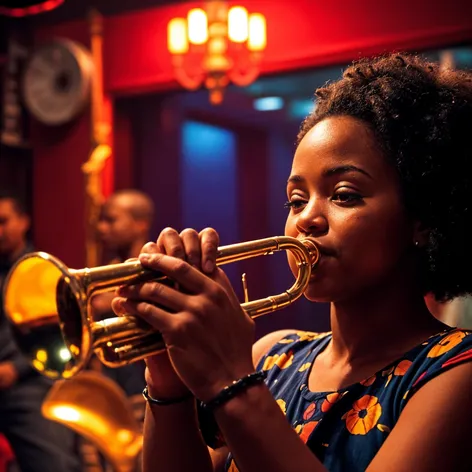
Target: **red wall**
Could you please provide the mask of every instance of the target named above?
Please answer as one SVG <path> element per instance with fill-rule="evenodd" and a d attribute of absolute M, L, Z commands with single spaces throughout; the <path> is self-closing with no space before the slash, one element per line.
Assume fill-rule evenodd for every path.
<path fill-rule="evenodd" d="M 310 0 L 273 1 L 269 0 L 244 0 L 244 4 L 252 12 L 258 11 L 266 15 L 268 27 L 268 43 L 261 70 L 266 73 L 346 62 L 362 55 L 379 53 L 394 49 L 419 50 L 472 41 L 472 2 L 440 1 L 434 3 L 424 0 L 392 0 L 388 3 L 375 0 L 344 0 L 340 2 L 317 2 Z M 33 123 L 34 169 L 34 208 L 35 242 L 38 248 L 54 253 L 72 267 L 82 267 L 85 260 L 84 195 L 81 165 L 87 159 L 90 148 L 90 118 L 87 112 L 74 123 L 60 130 L 48 129 Z M 168 89 L 176 86 L 172 76 L 171 60 L 166 48 L 166 24 L 172 17 L 184 15 L 197 2 L 160 7 L 131 14 L 106 18 L 104 24 L 104 58 L 105 88 L 108 93 L 124 95 L 146 91 Z M 88 27 L 84 21 L 54 26 L 35 33 L 38 42 L 53 36 L 67 37 L 88 44 Z M 126 174 L 126 168 L 131 169 L 130 154 L 119 149 L 114 157 L 124 166 L 115 168 L 114 183 L 132 183 Z M 117 120 L 117 128 L 126 134 L 131 128 L 124 120 Z M 115 136 L 114 142 L 130 146 L 126 136 Z"/>
<path fill-rule="evenodd" d="M 234 3 L 243 3 L 250 12 L 261 12 L 266 16 L 268 44 L 264 56 L 262 71 L 271 73 L 301 67 L 347 62 L 361 54 L 371 54 L 395 49 L 428 48 L 472 38 L 472 2 L 453 0 L 385 0 L 345 0 L 334 2 L 307 0 L 274 1 L 270 0 L 242 0 Z M 106 22 L 105 35 L 105 54 L 106 88 L 111 92 L 127 93 L 138 90 L 165 87 L 173 83 L 171 60 L 166 48 L 166 27 L 169 20 L 176 16 L 184 16 L 191 6 L 202 5 L 196 1 L 179 5 L 171 5 L 111 18 Z"/>

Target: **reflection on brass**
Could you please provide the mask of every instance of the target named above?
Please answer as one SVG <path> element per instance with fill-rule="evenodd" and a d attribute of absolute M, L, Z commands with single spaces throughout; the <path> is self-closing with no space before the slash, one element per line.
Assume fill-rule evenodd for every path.
<path fill-rule="evenodd" d="M 112 149 L 110 145 L 111 127 L 110 121 L 107 117 L 105 111 L 105 97 L 103 89 L 103 18 L 97 10 L 93 9 L 89 12 L 90 44 L 91 55 L 94 65 L 94 73 L 92 77 L 91 96 L 91 150 L 87 161 L 81 166 L 85 179 L 86 257 L 86 265 L 91 266 L 98 266 L 100 257 L 96 235 L 96 228 L 99 217 L 100 209 L 104 201 L 102 178 L 102 173 L 108 160 L 112 153 Z"/>
<path fill-rule="evenodd" d="M 42 415 L 51 420 L 61 423 L 92 442 L 103 455 L 107 462 L 111 464 L 114 472 L 131 472 L 135 470 L 138 456 L 142 449 L 142 438 L 141 427 L 135 419 L 132 406 L 129 400 L 115 382 L 101 374 L 93 371 L 83 371 L 73 378 L 66 381 L 62 380 L 54 383 L 42 405 Z"/>
<path fill-rule="evenodd" d="M 244 301 L 245 303 L 249 302 L 248 288 L 247 283 L 247 277 L 245 273 L 242 274 L 243 293 L 244 297 Z"/>
<path fill-rule="evenodd" d="M 99 321 L 93 321 L 90 308 L 90 300 L 94 294 L 115 289 L 121 285 L 137 283 L 150 280 L 168 283 L 169 279 L 162 274 L 144 268 L 138 260 L 99 267 L 76 270 L 67 268 L 62 262 L 47 253 L 38 252 L 27 254 L 14 265 L 7 278 L 4 289 L 5 310 L 18 335 L 18 340 L 23 351 L 33 362 L 34 367 L 45 375 L 54 378 L 70 378 L 84 368 L 94 351 L 102 363 L 111 367 L 118 367 L 141 359 L 166 349 L 161 334 L 136 316 L 115 317 Z M 318 262 L 319 252 L 314 242 L 310 239 L 299 240 L 291 237 L 280 236 L 219 247 L 216 264 L 221 265 L 284 250 L 290 252 L 298 266 L 298 275 L 292 286 L 283 293 L 258 300 L 247 301 L 240 306 L 253 318 L 284 308 L 300 297 L 308 285 L 313 268 Z"/>

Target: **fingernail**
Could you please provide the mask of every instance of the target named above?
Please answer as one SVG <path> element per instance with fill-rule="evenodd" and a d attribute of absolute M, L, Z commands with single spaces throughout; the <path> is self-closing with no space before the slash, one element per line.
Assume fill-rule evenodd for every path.
<path fill-rule="evenodd" d="M 204 265 L 205 272 L 207 272 L 209 273 L 213 271 L 215 267 L 215 266 L 214 262 L 210 259 L 207 259 Z"/>
<path fill-rule="evenodd" d="M 124 306 L 125 300 L 121 298 L 119 299 L 115 299 L 114 306 L 114 311 L 118 314 L 123 314 L 125 310 L 124 311 Z"/>
<path fill-rule="evenodd" d="M 140 254 L 139 256 L 139 260 L 143 262 L 149 262 L 151 258 L 150 254 L 143 253 L 145 254 Z"/>

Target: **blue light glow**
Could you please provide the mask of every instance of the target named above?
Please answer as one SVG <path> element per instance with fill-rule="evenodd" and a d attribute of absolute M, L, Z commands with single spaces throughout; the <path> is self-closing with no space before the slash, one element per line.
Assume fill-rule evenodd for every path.
<path fill-rule="evenodd" d="M 314 110 L 315 106 L 313 99 L 300 99 L 294 100 L 290 102 L 289 111 L 289 116 L 294 119 L 303 119 Z"/>
<path fill-rule="evenodd" d="M 261 111 L 268 111 L 279 110 L 284 107 L 284 100 L 280 97 L 272 96 L 274 97 L 265 97 L 259 98 L 254 100 L 253 105 L 254 109 Z"/>

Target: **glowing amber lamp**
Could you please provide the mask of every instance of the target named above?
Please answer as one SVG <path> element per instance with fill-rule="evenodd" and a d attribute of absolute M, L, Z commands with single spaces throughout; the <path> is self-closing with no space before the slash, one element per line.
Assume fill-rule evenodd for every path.
<path fill-rule="evenodd" d="M 247 9 L 241 6 L 234 6 L 229 9 L 225 1 L 213 0 L 205 3 L 205 7 L 192 9 L 188 13 L 187 18 L 173 18 L 168 25 L 168 50 L 172 54 L 176 78 L 183 87 L 190 90 L 195 90 L 202 85 L 209 89 L 211 103 L 218 104 L 222 102 L 225 87 L 231 82 L 240 86 L 246 86 L 253 82 L 259 74 L 259 64 L 262 52 L 266 46 L 266 24 L 265 17 L 259 13 L 248 13 Z M 199 71 L 191 73 L 187 64 L 189 58 L 196 57 L 203 47 L 203 52 L 199 65 Z M 229 49 L 235 44 L 239 54 L 234 57 L 229 54 Z"/>

